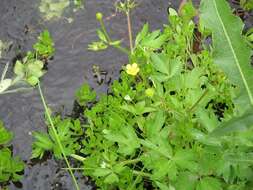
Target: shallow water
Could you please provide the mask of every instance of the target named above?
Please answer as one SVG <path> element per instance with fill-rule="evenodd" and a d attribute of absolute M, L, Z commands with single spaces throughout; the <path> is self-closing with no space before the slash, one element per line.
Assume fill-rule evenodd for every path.
<path fill-rule="evenodd" d="M 115 11 L 113 7 L 115 0 L 86 0 L 85 9 L 80 10 L 72 15 L 74 19 L 73 23 L 68 23 L 66 19 L 62 18 L 55 21 L 45 22 L 40 16 L 38 10 L 39 0 L 1 0 L 0 5 L 0 39 L 14 42 L 13 46 L 3 61 L 1 59 L 0 70 L 2 70 L 5 62 L 13 59 L 20 51 L 23 52 L 30 50 L 38 35 L 43 29 L 48 28 L 54 39 L 56 47 L 56 51 L 54 59 L 48 64 L 49 70 L 43 78 L 42 83 L 45 96 L 49 105 L 54 111 L 59 112 L 64 115 L 72 113 L 75 90 L 84 82 L 88 82 L 98 92 L 106 92 L 109 84 L 98 85 L 92 74 L 92 65 L 97 65 L 103 70 L 107 71 L 107 81 L 116 79 L 121 66 L 126 63 L 127 57 L 116 50 L 111 49 L 103 52 L 95 53 L 87 50 L 87 45 L 92 41 L 97 40 L 96 31 L 98 24 L 95 18 L 95 13 L 99 11 L 103 13 L 105 17 L 111 17 L 105 22 L 113 38 L 118 39 L 123 39 L 125 44 L 127 44 L 127 35 L 126 20 L 124 16 L 120 14 L 111 18 Z M 11 130 L 15 135 L 13 142 L 13 149 L 14 155 L 18 155 L 24 160 L 30 163 L 31 149 L 32 139 L 31 132 L 36 131 L 42 131 L 46 130 L 43 120 L 43 108 L 37 91 L 35 88 L 33 91 L 15 94 L 0 96 L 0 117 L 4 122 L 7 128 Z M 35 164 L 28 164 L 25 170 L 24 179 L 20 182 L 23 184 L 10 184 L 10 190 L 20 189 L 25 190 L 70 190 L 74 189 L 70 178 L 66 171 L 59 169 L 64 166 L 64 162 L 56 162 L 50 158 L 45 161 Z M 152 29 L 158 28 L 167 22 L 167 6 L 177 7 L 180 1 L 170 0 L 138 0 L 139 6 L 132 12 L 132 23 L 134 33 L 139 30 L 145 22 L 149 22 Z M 85 178 L 80 178 L 80 186 L 82 190 L 91 189 Z"/>

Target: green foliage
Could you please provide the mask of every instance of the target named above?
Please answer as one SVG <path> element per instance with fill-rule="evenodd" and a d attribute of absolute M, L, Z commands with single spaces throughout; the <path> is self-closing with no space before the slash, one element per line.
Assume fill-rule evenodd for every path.
<path fill-rule="evenodd" d="M 49 32 L 47 31 L 49 30 L 46 30 L 42 32 L 38 38 L 37 44 L 36 42 L 33 46 L 33 47 L 36 52 L 38 56 L 46 57 L 47 58 L 51 58 L 49 57 L 53 56 L 54 52 L 55 52 L 54 43 L 51 37 Z"/>
<path fill-rule="evenodd" d="M 22 172 L 24 169 L 24 163 L 17 157 L 13 157 L 12 154 L 11 150 L 8 148 L 8 144 L 11 140 L 13 136 L 12 133 L 11 133 L 5 129 L 2 122 L 0 120 L 0 184 L 5 182 L 12 181 L 19 181 L 22 177 L 23 176 L 19 173 Z"/>
<path fill-rule="evenodd" d="M 253 0 L 240 0 L 240 6 L 247 11 L 251 11 L 253 8 Z"/>
<path fill-rule="evenodd" d="M 62 145 L 64 152 L 67 156 L 73 154 L 80 149 L 80 144 L 79 146 L 78 139 L 83 135 L 83 131 L 79 120 L 63 119 L 63 120 L 58 116 L 53 119 L 53 120 L 57 133 L 57 135 Z M 35 141 L 33 144 L 32 158 L 38 158 L 36 157 L 42 158 L 45 152 L 48 151 L 52 151 L 54 155 L 57 159 L 62 159 L 62 151 L 57 142 L 55 133 L 53 131 L 52 127 L 48 127 L 48 134 L 46 133 L 38 132 L 34 132 L 33 135 L 35 139 Z"/>
<path fill-rule="evenodd" d="M 253 69 L 250 63 L 250 58 L 252 54 L 251 49 L 246 43 L 242 35 L 242 30 L 244 25 L 240 18 L 233 15 L 228 4 L 225 0 L 207 0 L 201 2 L 201 18 L 202 22 L 206 27 L 212 31 L 214 62 L 220 66 L 228 76 L 231 81 L 232 82 L 237 85 L 239 97 L 238 101 L 241 107 L 245 108 L 249 107 L 249 105 L 253 106 Z"/>
<path fill-rule="evenodd" d="M 203 25 L 211 30 L 213 35 L 213 46 L 214 60 L 227 74 L 230 80 L 235 84 L 238 91 L 236 95 L 235 105 L 240 113 L 240 115 L 234 118 L 223 124 L 217 129 L 213 133 L 213 135 L 223 135 L 231 133 L 237 131 L 242 131 L 246 129 L 250 129 L 252 126 L 252 121 L 253 91 L 253 87 L 252 83 L 253 77 L 253 68 L 250 62 L 252 51 L 244 39 L 242 35 L 242 30 L 244 25 L 240 19 L 240 18 L 234 16 L 228 5 L 226 1 L 202 1 L 201 8 L 201 17 Z M 246 35 L 250 42 L 250 33 L 251 33 L 250 29 Z"/>
<path fill-rule="evenodd" d="M 251 160 L 252 131 L 249 127 L 245 132 L 237 132 L 232 135 L 220 138 L 210 135 L 218 126 L 234 116 L 234 95 L 237 91 L 220 69 L 212 63 L 216 60 L 209 51 L 204 49 L 194 54 L 192 47 L 194 36 L 194 23 L 186 16 L 180 16 L 171 8 L 169 17 L 170 25 L 165 25 L 164 30 L 160 31 L 149 32 L 147 23 L 136 37 L 134 52 L 130 57 L 131 62 L 138 63 L 140 70 L 137 76 L 128 75 L 125 71 L 121 72 L 119 80 L 113 82 L 110 95 L 104 96 L 91 108 L 85 108 L 84 116 L 87 117 L 88 123 L 85 130 L 86 137 L 83 141 L 83 147 L 81 152 L 87 156 L 83 163 L 84 174 L 92 177 L 100 189 L 143 189 L 148 185 L 154 189 L 202 190 L 231 189 L 250 189 L 252 182 L 252 164 Z M 147 96 L 146 89 L 154 89 L 152 96 Z"/>
<path fill-rule="evenodd" d="M 8 69 L 9 64 L 7 63 L 2 75 L 0 83 L 0 94 L 16 92 L 20 89 L 24 89 L 22 88 L 18 88 L 9 90 L 10 88 L 19 84 L 24 84 L 22 83 L 28 84 L 28 85 L 33 87 L 37 85 L 40 79 L 46 72 L 45 69 L 44 71 L 46 61 L 52 56 L 53 56 L 55 50 L 54 48 L 54 44 L 50 35 L 48 31 L 46 30 L 39 35 L 37 43 L 34 44 L 34 52 L 28 52 L 25 57 L 21 60 L 17 60 L 14 66 L 14 76 L 11 78 L 5 78 L 6 73 Z"/>
<path fill-rule="evenodd" d="M 135 0 L 122 0 L 124 1 L 119 1 L 115 3 L 115 5 L 116 9 L 122 12 L 127 13 L 132 9 L 133 9 L 137 6 L 137 2 L 136 4 Z"/>
<path fill-rule="evenodd" d="M 14 67 L 14 72 L 16 75 L 17 76 L 15 80 L 23 80 L 25 81 L 32 86 L 34 86 L 38 83 L 40 78 L 45 74 L 45 71 L 43 70 L 44 64 L 43 62 L 35 58 L 30 54 L 32 56 L 27 56 L 21 61 L 17 60 Z"/>
<path fill-rule="evenodd" d="M 75 154 L 75 158 L 82 162 L 83 174 L 92 178 L 100 190 L 114 190 L 118 189 L 131 190 L 157 189 L 166 190 L 251 190 L 253 183 L 253 158 L 252 149 L 253 145 L 252 112 L 248 111 L 243 115 L 237 116 L 238 107 L 234 105 L 246 106 L 235 99 L 238 95 L 238 88 L 243 87 L 249 103 L 251 98 L 251 87 L 249 71 L 249 51 L 241 35 L 241 22 L 231 15 L 224 1 L 216 1 L 202 0 L 202 24 L 199 28 L 202 33 L 202 37 L 199 41 L 201 49 L 197 51 L 193 48 L 196 42 L 194 30 L 196 26 L 192 20 L 196 13 L 191 3 L 185 4 L 179 14 L 173 9 L 169 9 L 168 24 L 164 25 L 163 30 L 156 30 L 150 33 L 148 24 L 145 24 L 135 40 L 135 46 L 129 55 L 129 64 L 135 64 L 139 71 L 132 74 L 124 66 L 118 80 L 114 81 L 106 95 L 101 95 L 98 101 L 95 93 L 89 86 L 84 85 L 77 91 L 76 96 L 77 101 L 84 109 L 83 116 L 86 122 L 83 127 L 85 132 L 80 133 L 80 137 L 74 133 L 75 125 L 69 129 L 68 124 L 63 121 L 59 120 L 62 127 L 56 127 L 58 133 L 63 135 L 71 145 L 67 144 L 66 151 L 67 155 Z M 61 158 L 61 154 L 55 151 L 55 141 L 49 127 L 49 134 L 35 133 L 34 157 L 43 156 L 44 151 L 53 151 L 56 157 Z M 101 21 L 101 29 L 97 31 L 100 41 L 89 46 L 92 50 L 106 49 L 112 42 Z M 213 49 L 205 43 L 205 37 L 213 31 Z M 230 24 L 235 28 L 228 31 Z M 230 68 L 219 67 L 223 64 Z M 240 52 L 245 50 L 245 56 Z M 220 27 L 214 26 L 213 21 Z M 220 9 L 225 10 L 222 15 Z M 233 22 L 229 24 L 226 19 Z M 208 26 L 208 30 L 202 26 Z M 121 45 L 116 47 L 121 49 Z M 62 143 L 66 142 L 63 138 Z"/>
<path fill-rule="evenodd" d="M 88 102 L 92 102 L 96 100 L 96 92 L 91 90 L 89 86 L 90 85 L 84 84 L 76 91 L 76 98 L 79 104 L 83 106 L 87 104 Z"/>

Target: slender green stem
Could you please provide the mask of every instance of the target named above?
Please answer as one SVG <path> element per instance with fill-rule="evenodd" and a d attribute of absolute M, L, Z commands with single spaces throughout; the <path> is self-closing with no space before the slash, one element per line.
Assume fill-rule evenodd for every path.
<path fill-rule="evenodd" d="M 125 165 L 130 164 L 136 163 L 142 160 L 140 159 L 137 158 L 137 159 L 128 160 L 120 162 L 119 164 Z"/>
<path fill-rule="evenodd" d="M 75 159 L 81 162 L 85 161 L 87 159 L 79 155 L 73 154 L 70 155 L 70 156 Z"/>
<path fill-rule="evenodd" d="M 50 114 L 49 110 L 48 108 L 44 97 L 40 86 L 40 82 L 38 82 L 38 88 L 45 111 L 47 117 L 52 128 L 54 134 L 56 138 L 57 144 L 59 145 L 60 149 L 65 161 L 68 168 L 68 170 L 71 176 L 75 186 L 76 190 L 80 190 L 80 189 L 73 173 L 71 169 L 70 169 L 71 167 L 69 162 L 65 153 L 62 145 L 56 130 L 51 117 Z"/>
<path fill-rule="evenodd" d="M 84 168 L 60 168 L 63 170 L 84 170 Z"/>
<path fill-rule="evenodd" d="M 34 89 L 32 88 L 16 88 L 18 89 L 9 90 L 5 91 L 1 93 L 0 92 L 1 95 L 5 94 L 16 93 L 22 91 L 26 91 Z"/>
<path fill-rule="evenodd" d="M 125 48 L 120 46 L 121 45 L 116 45 L 118 46 L 112 46 L 114 47 L 122 52 L 127 54 L 128 56 L 130 52 Z"/>
<path fill-rule="evenodd" d="M 133 53 L 133 43 L 132 30 L 131 21 L 130 14 L 130 10 L 126 12 L 127 17 L 128 31 L 129 37 L 129 41 L 131 53 Z"/>
<path fill-rule="evenodd" d="M 136 184 L 139 180 L 142 175 L 140 175 L 144 173 L 143 172 L 145 168 L 144 166 L 140 172 L 138 171 L 139 176 L 138 174 L 136 178 L 129 189 L 128 187 L 128 189 L 132 190 L 133 189 L 134 189 Z M 147 173 L 144 174 L 147 175 Z M 145 177 L 144 175 L 143 177 Z"/>
<path fill-rule="evenodd" d="M 108 34 L 104 24 L 103 20 L 100 20 L 100 22 L 101 28 L 106 37 L 108 42 L 110 43 L 111 42 L 111 38 L 110 38 L 109 34 Z"/>
<path fill-rule="evenodd" d="M 148 177 L 151 177 L 151 174 L 145 172 L 133 170 L 133 174 L 139 176 L 146 177 L 150 178 Z"/>

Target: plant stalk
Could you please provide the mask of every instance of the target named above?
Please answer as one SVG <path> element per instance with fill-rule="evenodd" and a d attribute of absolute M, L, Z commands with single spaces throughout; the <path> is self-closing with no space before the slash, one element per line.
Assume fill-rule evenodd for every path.
<path fill-rule="evenodd" d="M 201 101 L 207 94 L 208 93 L 208 89 L 205 90 L 205 91 L 200 97 L 193 105 L 188 111 L 190 113 L 194 110 Z"/>
<path fill-rule="evenodd" d="M 150 178 L 151 176 L 151 174 L 145 172 L 133 170 L 133 174 L 139 176 Z"/>
<path fill-rule="evenodd" d="M 68 168 L 68 170 L 71 176 L 75 186 L 76 190 L 80 190 L 80 189 L 77 182 L 75 177 L 71 169 L 70 169 L 71 167 L 69 162 L 65 153 L 62 145 L 56 130 L 51 117 L 44 97 L 41 89 L 40 82 L 38 82 L 38 88 L 45 111 L 47 117 L 52 128 L 54 134 L 56 138 L 56 140 L 60 148 L 60 149 L 65 161 Z"/>
<path fill-rule="evenodd" d="M 125 165 L 137 163 L 138 162 L 142 160 L 140 159 L 137 158 L 137 159 L 128 160 L 120 162 L 119 164 Z"/>
<path fill-rule="evenodd" d="M 130 14 L 130 10 L 126 12 L 127 19 L 128 29 L 129 38 L 129 42 L 131 53 L 132 55 L 133 51 L 133 43 L 132 30 L 131 21 Z"/>
<path fill-rule="evenodd" d="M 110 38 L 109 34 L 108 34 L 104 24 L 103 20 L 100 20 L 100 22 L 101 28 L 104 34 L 105 34 L 105 38 L 106 37 L 108 42 L 110 43 L 111 42 L 111 38 Z"/>
<path fill-rule="evenodd" d="M 87 159 L 79 155 L 75 154 L 71 154 L 70 156 L 75 159 L 81 162 L 85 161 Z"/>

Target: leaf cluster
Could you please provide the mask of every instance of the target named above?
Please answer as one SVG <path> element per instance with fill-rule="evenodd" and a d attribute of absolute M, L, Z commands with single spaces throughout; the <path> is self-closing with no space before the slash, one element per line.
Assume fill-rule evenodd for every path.
<path fill-rule="evenodd" d="M 220 63 L 232 64 L 236 62 L 239 67 L 248 59 L 236 60 L 231 56 L 217 56 L 234 54 L 234 58 L 241 55 L 235 53 L 234 43 L 229 44 L 230 40 L 229 36 L 235 36 L 234 42 L 245 47 L 245 45 L 238 40 L 243 38 L 234 30 L 224 35 L 227 25 L 223 26 L 223 30 L 211 27 L 202 27 L 213 24 L 213 18 L 199 26 L 200 37 L 196 37 L 196 28 L 193 19 L 197 12 L 191 3 L 186 3 L 182 8 L 179 15 L 174 9 L 169 9 L 168 24 L 164 25 L 163 29 L 150 32 L 148 23 L 144 25 L 141 31 L 137 34 L 133 50 L 129 56 L 129 64 L 136 64 L 139 70 L 135 75 L 128 74 L 125 66 L 121 72 L 118 80 L 114 81 L 107 94 L 100 96 L 99 100 L 96 99 L 96 93 L 86 84 L 79 89 L 76 94 L 77 101 L 84 109 L 83 115 L 86 119 L 87 123 L 81 127 L 74 124 L 72 120 L 65 121 L 58 118 L 56 124 L 58 133 L 63 137 L 62 141 L 67 155 L 78 154 L 86 159 L 79 159 L 82 163 L 83 174 L 92 178 L 100 190 L 142 190 L 146 189 L 181 190 L 251 190 L 253 185 L 253 149 L 252 110 L 238 117 L 237 111 L 238 83 L 230 78 L 241 80 L 237 70 L 233 70 L 233 75 L 223 68 L 216 64 L 218 59 Z M 53 151 L 56 158 L 62 158 L 49 127 L 49 134 L 35 133 L 34 157 L 42 157 L 45 151 Z M 98 35 L 101 41 L 93 43 L 91 49 L 98 50 L 107 48 L 110 40 L 102 22 Z M 206 37 L 213 31 L 214 49 L 206 42 Z M 224 47 L 231 47 L 217 51 L 217 44 L 223 44 Z M 197 40 L 200 46 L 197 52 L 194 47 Z M 206 4 L 217 2 L 205 0 Z M 246 77 L 245 85 L 250 82 Z M 83 132 L 76 134 L 76 129 Z M 203 6 L 208 9 L 216 7 Z M 223 10 L 220 2 L 219 10 Z M 232 17 L 226 12 L 225 16 Z M 223 16 L 219 15 L 222 21 Z"/>
<path fill-rule="evenodd" d="M 75 153 L 80 149 L 79 140 L 83 135 L 83 133 L 84 133 L 79 120 L 74 120 L 67 118 L 66 119 L 62 119 L 58 116 L 57 116 L 53 118 L 53 122 L 56 129 L 58 138 L 59 138 L 65 154 L 68 156 Z M 51 151 L 57 159 L 61 159 L 63 158 L 61 149 L 58 144 L 56 138 L 55 134 L 51 126 L 48 129 L 48 133 L 38 132 L 34 132 L 33 135 L 35 139 L 32 148 L 33 146 L 32 154 L 32 158 L 41 158 L 44 156 L 45 152 L 47 152 Z"/>
<path fill-rule="evenodd" d="M 1 120 L 0 123 L 0 186 L 9 181 L 19 181 L 22 177 L 22 172 L 24 169 L 24 164 L 18 157 L 14 157 L 12 154 L 11 150 L 9 147 L 9 143 L 12 139 L 13 137 L 12 133 L 5 129 Z"/>
<path fill-rule="evenodd" d="M 190 8 L 192 4 L 186 4 L 180 16 L 174 10 L 170 8 L 169 24 L 164 26 L 163 31 L 157 30 L 150 33 L 147 23 L 136 37 L 134 52 L 130 57 L 130 62 L 138 63 L 140 71 L 136 77 L 128 75 L 125 71 L 121 72 L 119 80 L 113 82 L 109 95 L 104 95 L 92 108 L 86 107 L 84 114 L 88 121 L 85 130 L 86 137 L 82 140 L 83 146 L 81 152 L 87 156 L 83 164 L 84 174 L 92 177 L 100 189 L 147 189 L 145 188 L 168 190 L 193 190 L 250 189 L 252 185 L 252 130 L 235 133 L 224 137 L 218 138 L 212 133 L 219 125 L 233 117 L 234 111 L 234 101 L 235 87 L 227 78 L 225 74 L 213 63 L 212 53 L 202 45 L 202 50 L 196 53 L 193 52 L 194 30 L 195 26 L 190 15 L 194 15 L 195 10 Z M 147 89 L 153 89 L 151 96 L 146 94 Z"/>

